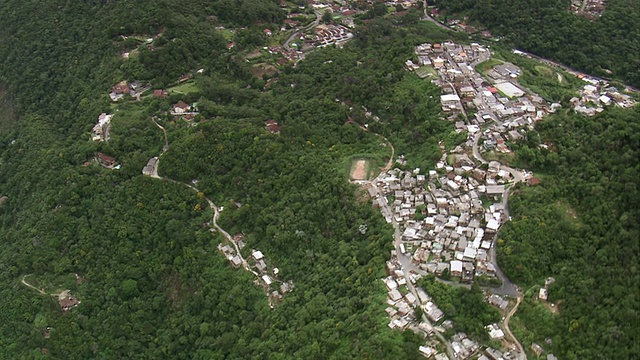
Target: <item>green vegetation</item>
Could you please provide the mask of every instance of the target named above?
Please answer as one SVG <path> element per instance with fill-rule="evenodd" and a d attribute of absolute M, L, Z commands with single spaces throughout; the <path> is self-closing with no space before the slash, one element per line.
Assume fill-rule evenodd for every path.
<path fill-rule="evenodd" d="M 435 79 L 437 77 L 437 73 L 435 69 L 431 66 L 423 66 L 416 70 L 416 73 L 419 77 L 424 78 L 429 76 Z"/>
<path fill-rule="evenodd" d="M 358 203 L 356 188 L 348 183 L 348 166 L 356 156 L 373 160 L 371 166 L 383 164 L 390 151 L 374 133 L 385 135 L 408 160 L 408 167 L 430 168 L 441 155 L 440 140 L 450 149 L 465 139 L 439 113 L 439 88 L 402 69 L 417 43 L 467 39 L 466 34 L 451 34 L 410 16 L 386 18 L 387 9 L 379 4 L 363 17 L 371 17 L 344 49 L 328 48 L 314 52 L 294 68 L 285 66 L 267 90 L 264 83 L 276 70 L 257 69 L 225 46 L 230 36 L 215 27 L 242 28 L 234 34 L 235 49 L 251 51 L 267 42 L 261 30 L 280 26 L 285 14 L 274 1 L 197 0 L 145 2 L 8 0 L 0 3 L 0 140 L 0 196 L 8 196 L 0 208 L 0 286 L 4 301 L 0 319 L 1 358 L 39 358 L 45 346 L 52 358 L 224 358 L 383 359 L 416 358 L 421 339 L 410 332 L 391 332 L 386 325 L 383 268 L 390 254 L 392 230 L 368 203 Z M 627 290 L 637 288 L 638 111 L 610 110 L 593 119 L 560 116 L 540 123 L 540 137 L 553 151 L 538 151 L 535 135 L 517 146 L 515 163 L 546 174 L 541 187 L 513 190 L 513 223 L 506 226 L 499 252 L 506 271 L 522 284 L 537 284 L 550 274 L 558 279 L 550 291 L 552 301 L 562 300 L 560 314 L 551 318 L 548 334 L 531 325 L 531 339 L 554 337 L 553 351 L 565 358 L 597 358 L 596 347 L 609 359 L 637 353 L 637 294 Z M 142 177 L 141 169 L 164 145 L 164 135 L 152 120 L 153 116 L 166 130 L 170 148 L 161 156 L 160 174 L 181 183 L 198 179 L 198 189 L 217 204 L 226 205 L 218 223 L 231 233 L 245 232 L 248 249 L 259 248 L 296 288 L 271 310 L 263 290 L 253 284 L 253 275 L 233 267 L 215 250 L 221 235 L 209 232 L 212 213 L 203 197 L 176 182 Z M 480 289 L 450 288 L 427 278 L 422 283 L 460 330 L 483 338 L 483 326 L 496 320 L 497 312 L 483 303 Z M 125 79 L 151 83 L 154 89 L 174 86 L 178 77 L 201 68 L 206 70 L 189 82 L 174 87 L 166 100 L 150 96 L 113 104 L 107 95 L 114 83 Z M 52 296 L 43 295 L 19 282 L 24 275 L 47 290 L 70 289 L 82 303 L 65 314 Z M 91 143 L 88 135 L 101 112 L 114 112 L 109 143 Z M 198 104 L 200 114 L 193 127 L 167 114 L 169 107 L 180 100 Z M 99 151 L 115 157 L 122 169 L 110 170 L 90 162 Z M 266 119 L 276 119 L 282 128 L 279 135 L 263 130 Z M 125 61 L 118 55 L 135 49 L 138 54 Z M 43 328 L 51 326 L 51 338 L 44 339 Z M 546 82 L 540 91 L 552 91 Z M 366 123 L 371 133 L 358 128 Z M 538 70 L 540 78 L 553 79 Z"/>
<path fill-rule="evenodd" d="M 267 92 L 264 78 L 255 77 L 250 64 L 226 51 L 226 38 L 215 26 L 247 26 L 246 33 L 237 34 L 247 49 L 266 25 L 278 25 L 284 15 L 272 1 L 163 1 L 158 3 L 30 1 L 1 3 L 0 11 L 9 15 L 0 20 L 0 82 L 3 88 L 0 134 L 0 194 L 9 196 L 0 209 L 0 281 L 5 302 L 0 318 L 2 358 L 38 358 L 45 346 L 53 358 L 125 358 L 133 356 L 156 358 L 317 358 L 417 358 L 421 339 L 410 332 L 391 332 L 386 325 L 384 288 L 380 280 L 389 253 L 392 230 L 368 203 L 358 203 L 355 188 L 347 182 L 346 164 L 355 156 L 373 159 L 372 166 L 382 165 L 391 152 L 381 138 L 356 126 L 367 123 L 372 131 L 382 133 L 415 164 L 429 167 L 440 155 L 438 140 L 454 141 L 450 124 L 439 119 L 438 88 L 407 73 L 402 65 L 416 43 L 448 36 L 430 26 L 400 29 L 382 17 L 369 23 L 344 50 L 332 48 L 314 52 L 295 69 L 285 68 Z M 220 238 L 209 231 L 212 213 L 203 197 L 175 182 L 142 177 L 141 170 L 149 158 L 159 155 L 164 144 L 163 132 L 151 120 L 153 116 L 166 130 L 170 149 L 161 156 L 160 173 L 177 181 L 199 180 L 198 189 L 224 208 L 219 222 L 229 233 L 245 232 L 248 248 L 259 248 L 296 288 L 271 310 L 263 290 L 253 284 L 253 275 L 233 267 L 215 250 Z M 106 95 L 113 84 L 125 79 L 151 83 L 154 89 L 174 86 L 179 75 L 206 69 L 189 82 L 174 87 L 166 100 L 147 96 L 138 101 L 127 98 L 114 105 Z M 19 283 L 25 273 L 36 282 L 70 289 L 82 304 L 63 314 L 54 297 L 39 293 Z M 166 113 L 179 100 L 198 103 L 200 114 L 194 128 Z M 114 112 L 109 143 L 91 143 L 89 133 L 101 112 Z M 122 168 L 114 171 L 90 163 L 98 151 L 115 157 Z M 278 136 L 264 131 L 264 120 L 273 118 L 283 127 Z M 118 54 L 134 49 L 140 54 L 125 61 Z M 42 331 L 50 325 L 52 337 L 45 339 Z M 150 46 L 137 40 L 154 37 Z M 74 272 L 85 280 L 75 284 Z M 350 116 L 358 124 L 345 124 Z M 358 230 L 364 223 L 366 235 Z"/>
<path fill-rule="evenodd" d="M 173 87 L 171 87 L 167 89 L 169 93 L 169 94 L 173 95 L 174 94 L 179 94 L 184 95 L 192 93 L 196 93 L 198 92 L 198 88 L 195 82 L 191 81 L 188 81 Z"/>
<path fill-rule="evenodd" d="M 541 141 L 549 145 L 549 150 L 538 149 L 535 140 L 517 147 L 515 162 L 543 174 L 541 185 L 529 188 L 516 187 L 509 201 L 513 222 L 507 223 L 500 235 L 501 239 L 498 249 L 499 261 L 510 278 L 523 287 L 542 285 L 546 277 L 553 276 L 557 280 L 550 288 L 549 302 L 558 304 L 559 314 L 542 326 L 538 322 L 526 323 L 536 341 L 548 337 L 553 337 L 553 352 L 565 358 L 627 358 L 638 351 L 638 329 L 631 324 L 637 323 L 638 291 L 629 291 L 640 286 L 640 276 L 637 269 L 640 208 L 638 192 L 640 170 L 637 159 L 640 155 L 640 109 L 636 107 L 631 110 L 612 109 L 592 118 L 559 115 L 548 118 L 536 125 Z M 521 307 L 524 315 L 535 310 L 526 308 L 534 306 L 524 303 Z"/>
<path fill-rule="evenodd" d="M 500 321 L 500 313 L 497 309 L 492 307 L 485 302 L 483 293 L 479 286 L 474 284 L 471 289 L 447 285 L 437 281 L 432 275 L 419 280 L 418 284 L 433 298 L 433 300 L 445 314 L 447 319 L 453 320 L 454 325 L 453 332 L 463 332 L 483 341 L 488 341 L 489 338 L 484 326 Z"/>
<path fill-rule="evenodd" d="M 555 337 L 554 329 L 558 316 L 556 306 L 551 306 L 551 304 L 537 300 L 537 296 L 539 287 L 534 287 L 525 296 L 517 311 L 510 321 L 510 327 L 516 338 L 520 341 L 527 353 L 528 357 L 535 358 L 531 350 L 531 344 L 535 343 L 548 350 L 552 349 L 553 342 L 561 341 L 560 337 Z"/>
<path fill-rule="evenodd" d="M 640 21 L 640 7 L 636 0 L 611 0 L 606 2 L 606 8 L 601 18 L 592 21 L 569 12 L 569 2 L 561 0 L 538 1 L 534 0 L 525 0 L 514 2 L 506 0 L 439 0 L 436 6 L 447 14 L 463 14 L 488 26 L 494 35 L 503 37 L 503 41 L 510 46 L 526 50 L 543 57 L 552 59 L 594 75 L 617 78 L 637 87 L 640 86 L 640 44 L 637 40 L 640 36 L 640 29 L 637 25 Z"/>
<path fill-rule="evenodd" d="M 493 58 L 492 59 L 479 63 L 475 68 L 476 71 L 484 75 L 487 71 L 493 68 L 494 66 L 499 65 L 503 63 L 503 61 Z"/>

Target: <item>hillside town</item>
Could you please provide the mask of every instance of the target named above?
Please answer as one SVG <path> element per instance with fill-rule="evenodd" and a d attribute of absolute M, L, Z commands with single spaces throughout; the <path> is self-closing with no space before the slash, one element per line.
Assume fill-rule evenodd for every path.
<path fill-rule="evenodd" d="M 504 351 L 479 345 L 460 332 L 444 342 L 441 334 L 454 325 L 428 294 L 415 284 L 422 276 L 431 275 L 460 284 L 471 283 L 483 277 L 485 283 L 491 279 L 503 284 L 501 289 L 489 289 L 485 301 L 505 313 L 509 307 L 509 301 L 504 295 L 514 298 L 521 295 L 505 278 L 501 276 L 495 260 L 496 233 L 509 218 L 507 206 L 509 187 L 521 181 L 533 186 L 540 181 L 526 171 L 513 169 L 498 162 L 484 160 L 480 152 L 484 150 L 509 151 L 506 142 L 520 140 L 542 117 L 559 109 L 561 104 L 549 104 L 536 94 L 519 84 L 517 79 L 521 72 L 517 66 L 506 62 L 496 65 L 481 75 L 475 71 L 477 65 L 492 58 L 489 49 L 477 44 L 463 45 L 448 42 L 440 44 L 422 44 L 415 47 L 416 58 L 406 61 L 406 68 L 423 78 L 432 77 L 431 81 L 442 88 L 441 105 L 447 120 L 454 121 L 457 131 L 468 133 L 468 141 L 449 152 L 445 152 L 432 170 L 425 172 L 420 169 L 404 170 L 397 168 L 383 172 L 366 187 L 374 205 L 396 229 L 391 260 L 387 262 L 387 277 L 383 280 L 388 292 L 389 328 L 409 329 L 436 337 L 447 345 L 447 352 L 438 353 L 435 339 L 431 337 L 420 350 L 425 357 L 440 359 L 458 358 L 505 359 L 523 359 L 524 352 L 517 340 L 508 338 L 502 324 L 486 324 L 485 328 L 490 339 L 502 342 Z M 416 318 L 416 307 L 421 308 L 422 318 Z M 400 155 L 396 161 L 400 166 L 405 162 Z M 478 150 L 480 139 L 484 146 Z"/>
<path fill-rule="evenodd" d="M 635 105 L 636 101 L 628 95 L 620 93 L 618 89 L 609 85 L 605 82 L 599 81 L 588 81 L 589 83 L 580 89 L 579 97 L 573 97 L 570 101 L 571 106 L 576 113 L 586 116 L 593 116 L 602 112 L 606 106 L 618 106 L 623 108 L 627 108 Z"/>

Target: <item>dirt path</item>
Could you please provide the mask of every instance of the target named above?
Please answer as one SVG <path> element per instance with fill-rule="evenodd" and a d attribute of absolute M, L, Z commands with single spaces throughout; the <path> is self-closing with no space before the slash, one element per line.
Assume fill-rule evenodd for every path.
<path fill-rule="evenodd" d="M 219 226 L 217 222 L 220 213 L 219 209 L 212 200 L 205 196 L 204 198 L 207 202 L 213 211 L 212 221 L 214 228 L 222 234 L 234 247 L 238 256 L 239 256 L 242 262 L 242 265 L 245 270 L 250 272 L 260 280 L 261 276 L 251 268 L 246 260 L 241 254 L 238 246 L 230 234 Z M 163 180 L 170 181 L 177 184 L 180 184 L 189 188 L 197 193 L 201 192 L 196 186 L 186 183 L 176 181 L 167 177 L 162 177 L 157 174 L 157 172 L 160 156 L 168 149 L 168 145 L 166 129 L 159 124 L 154 119 L 153 121 L 164 133 L 165 144 L 162 153 L 159 155 L 155 165 L 154 173 L 149 176 Z M 275 281 L 280 281 L 276 279 L 272 279 Z M 269 299 L 271 306 L 271 299 Z"/>
<path fill-rule="evenodd" d="M 517 300 L 516 305 L 511 310 L 505 318 L 503 325 L 504 329 L 507 334 L 513 341 L 517 348 L 519 352 L 518 359 L 521 360 L 526 360 L 526 356 L 523 348 L 521 344 L 513 334 L 509 327 L 509 322 L 511 318 L 515 313 L 520 304 L 524 297 L 520 296 Z"/>
<path fill-rule="evenodd" d="M 365 127 L 361 125 L 358 126 L 364 131 L 369 132 L 383 139 L 388 145 L 391 148 L 392 152 L 391 156 L 385 167 L 382 168 L 380 173 L 386 172 L 386 171 L 390 170 L 393 165 L 395 154 L 395 149 L 393 145 L 387 138 L 382 135 L 369 130 Z M 376 177 L 379 175 L 378 173 Z"/>
<path fill-rule="evenodd" d="M 26 275 L 24 275 L 21 279 L 21 283 L 26 286 L 38 292 L 43 295 L 47 295 L 47 293 L 43 290 L 36 287 L 26 282 L 26 277 L 32 275 L 30 274 Z"/>
<path fill-rule="evenodd" d="M 165 145 L 164 145 L 162 153 L 164 153 L 168 148 L 168 140 L 167 136 L 166 129 L 162 126 L 154 119 L 152 120 L 157 127 L 161 129 L 164 135 L 164 141 Z"/>
<path fill-rule="evenodd" d="M 45 289 L 39 289 L 33 285 L 26 282 L 27 277 L 33 275 L 31 274 L 26 274 L 28 275 L 24 275 L 21 279 L 21 283 L 27 287 L 32 289 L 36 291 L 42 295 L 49 295 L 54 297 L 58 297 L 61 295 L 69 292 L 69 290 L 65 290 L 60 292 L 61 293 L 48 293 L 43 290 Z"/>

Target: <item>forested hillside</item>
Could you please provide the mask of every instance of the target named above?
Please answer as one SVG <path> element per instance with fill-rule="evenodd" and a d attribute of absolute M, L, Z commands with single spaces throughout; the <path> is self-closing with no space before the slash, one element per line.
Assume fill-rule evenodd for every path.
<path fill-rule="evenodd" d="M 490 28 L 494 35 L 504 37 L 503 41 L 515 47 L 529 51 L 540 56 L 556 60 L 567 65 L 594 75 L 618 78 L 636 87 L 640 87 L 640 44 L 637 40 L 640 36 L 640 2 L 633 0 L 607 0 L 603 16 L 593 21 L 569 12 L 570 1 L 560 0 L 520 0 L 516 1 L 496 0 L 443 0 L 436 2 L 436 6 L 451 14 L 459 14 L 468 15 L 471 20 L 479 21 Z"/>
<path fill-rule="evenodd" d="M 215 26 L 249 26 L 248 31 L 261 32 L 265 24 L 279 25 L 284 16 L 272 1 L 167 1 L 102 1 L 66 2 L 8 1 L 0 4 L 0 83 L 3 89 L 0 143 L 0 262 L 3 302 L 0 318 L 0 357 L 5 359 L 49 357 L 56 358 L 287 358 L 416 358 L 420 339 L 411 332 L 393 332 L 386 327 L 384 291 L 380 280 L 390 248 L 391 231 L 359 190 L 347 182 L 347 168 L 352 156 L 363 156 L 381 165 L 391 154 L 378 137 L 357 126 L 367 120 L 362 104 L 378 112 L 382 120 L 371 127 L 394 138 L 400 151 L 424 152 L 416 161 L 429 163 L 439 156 L 438 140 L 455 141 L 450 125 L 439 120 L 434 104 L 424 103 L 422 94 L 439 94 L 433 84 L 421 84 L 421 93 L 406 96 L 417 83 L 403 69 L 404 56 L 411 53 L 413 44 L 430 36 L 442 39 L 444 34 L 421 28 L 401 33 L 385 21 L 375 24 L 347 49 L 320 51 L 295 70 L 286 67 L 270 91 L 264 91 L 265 80 L 252 75 L 250 65 L 226 51 L 223 34 Z M 226 208 L 219 223 L 231 232 L 245 232 L 248 246 L 260 248 L 281 271 L 283 279 L 294 281 L 295 289 L 272 309 L 248 272 L 234 269 L 215 248 L 221 237 L 209 231 L 212 212 L 201 196 L 178 183 L 141 176 L 141 168 L 163 148 L 163 134 L 151 120 L 154 115 L 167 129 L 170 147 L 160 163 L 160 173 L 180 182 L 197 179 L 204 194 Z M 112 85 L 124 79 L 151 83 L 154 88 L 172 87 L 180 75 L 206 69 L 188 84 L 194 91 L 159 99 L 148 96 L 115 104 L 107 97 Z M 199 126 L 191 127 L 163 115 L 178 100 L 200 103 Z M 90 141 L 89 132 L 101 112 L 115 112 L 109 143 Z M 81 301 L 76 308 L 63 313 L 54 295 L 67 288 Z M 105 169 L 92 161 L 98 151 L 112 155 L 122 167 L 118 170 Z M 262 129 L 267 118 L 276 118 L 283 128 L 279 136 Z M 153 37 L 153 48 L 139 46 Z M 127 61 L 121 57 L 124 52 L 133 54 Z"/>
<path fill-rule="evenodd" d="M 538 335 L 531 340 L 541 342 L 548 336 L 568 359 L 598 358 L 617 359 L 631 358 L 640 351 L 638 347 L 638 313 L 640 277 L 638 270 L 640 203 L 638 189 L 640 185 L 640 112 L 636 106 L 632 111 L 612 110 L 592 118 L 561 115 L 549 118 L 536 126 L 539 136 L 532 136 L 530 143 L 517 150 L 519 161 L 534 170 L 542 181 L 539 186 L 514 190 L 510 203 L 513 221 L 507 224 L 500 236 L 498 251 L 505 270 L 521 287 L 542 286 L 546 277 L 554 277 L 557 281 L 550 286 L 549 301 L 558 304 L 558 313 L 551 321 L 545 322 L 545 316 L 532 310 L 525 311 L 526 327 Z M 549 146 L 547 150 L 537 148 L 538 139 Z"/>
<path fill-rule="evenodd" d="M 135 1 L 113 0 L 61 1 L 9 0 L 0 2 L 0 173 L 0 339 L 1 359 L 61 358 L 257 359 L 414 359 L 424 341 L 412 332 L 389 331 L 385 309 L 384 266 L 391 252 L 392 231 L 361 189 L 348 183 L 348 168 L 355 157 L 369 160 L 375 173 L 392 155 L 384 135 L 408 161 L 407 167 L 430 169 L 441 156 L 440 141 L 449 150 L 466 138 L 440 117 L 439 88 L 403 69 L 416 43 L 469 40 L 465 34 L 445 32 L 412 16 L 384 18 L 372 10 L 343 49 L 330 47 L 313 51 L 295 67 L 284 63 L 269 74 L 257 74 L 247 54 L 229 50 L 230 41 L 243 49 L 267 44 L 264 27 L 280 28 L 286 15 L 275 0 L 183 0 Z M 638 227 L 638 109 L 606 112 L 589 120 L 565 114 L 540 123 L 539 134 L 515 150 L 519 164 L 542 174 L 542 186 L 512 190 L 514 222 L 501 234 L 500 261 L 516 282 L 528 287 L 555 275 L 550 299 L 559 301 L 560 315 L 548 328 L 532 323 L 535 335 L 553 337 L 560 358 L 623 358 L 637 352 L 637 290 Z M 249 249 L 260 249 L 285 281 L 292 280 L 296 287 L 272 308 L 251 273 L 233 268 L 216 247 L 224 238 L 211 228 L 213 212 L 205 197 L 224 207 L 218 224 L 232 234 L 243 232 Z M 437 298 L 450 300 L 446 310 L 470 332 L 481 334 L 484 323 L 499 318 L 495 310 L 482 308 L 456 313 L 455 307 L 470 304 L 465 291 L 449 291 L 433 283 Z M 129 96 L 115 104 L 108 95 L 115 83 L 136 80 L 150 89 L 137 100 Z M 634 49 L 628 46 L 600 65 L 634 80 L 633 55 L 626 66 L 620 60 Z M 91 130 L 101 113 L 114 113 L 109 142 L 91 142 Z M 190 123 L 167 113 L 179 101 L 197 105 L 199 113 Z M 55 295 L 69 289 L 81 301 L 77 307 L 63 313 Z M 160 154 L 159 180 L 140 173 L 149 159 Z M 99 151 L 114 157 L 120 169 L 105 168 L 96 162 Z M 276 120 L 281 128 L 278 135 L 264 129 L 266 119 Z M 538 150 L 538 140 L 549 144 L 549 152 Z M 480 289 L 472 288 L 472 301 L 481 298 Z M 165 89 L 166 96 L 155 97 L 152 91 Z M 198 193 L 180 183 L 197 184 Z"/>

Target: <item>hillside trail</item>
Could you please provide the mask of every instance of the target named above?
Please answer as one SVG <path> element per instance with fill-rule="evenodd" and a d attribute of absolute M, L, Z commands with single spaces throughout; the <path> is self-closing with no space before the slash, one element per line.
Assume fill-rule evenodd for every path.
<path fill-rule="evenodd" d="M 503 325 L 504 325 L 504 329 L 509 337 L 512 339 L 517 348 L 519 353 L 518 360 L 526 360 L 526 357 L 523 346 L 521 344 L 513 334 L 509 327 L 509 322 L 512 316 L 514 315 L 523 299 L 523 296 L 519 296 L 515 305 L 508 314 L 505 318 Z"/>
<path fill-rule="evenodd" d="M 26 282 L 26 278 L 33 274 L 26 274 L 28 275 L 24 275 L 21 279 L 21 282 L 23 285 L 36 291 L 40 294 L 43 295 L 49 295 L 54 297 L 58 297 L 62 294 L 66 292 L 67 291 L 63 291 L 59 293 L 48 293 L 43 290 L 45 289 L 39 289 L 33 285 Z"/>

